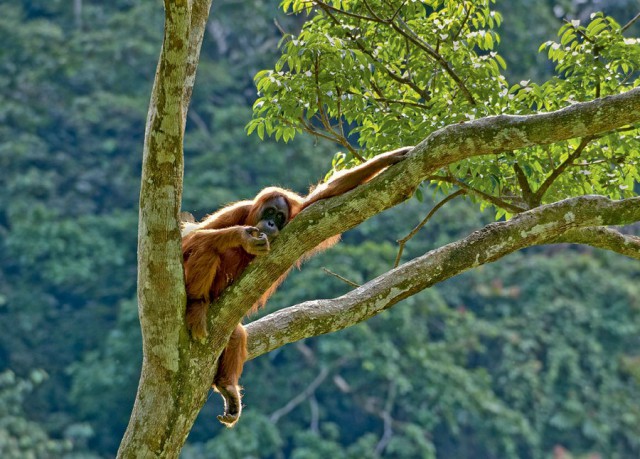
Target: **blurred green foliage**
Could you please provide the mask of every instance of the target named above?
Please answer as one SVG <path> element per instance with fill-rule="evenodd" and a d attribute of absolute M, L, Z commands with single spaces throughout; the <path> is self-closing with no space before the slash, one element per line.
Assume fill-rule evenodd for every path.
<path fill-rule="evenodd" d="M 554 247 L 531 249 L 446 282 L 357 327 L 285 347 L 248 363 L 244 377 L 246 412 L 234 430 L 224 430 L 214 417 L 222 409 L 215 393 L 201 413 L 182 455 L 186 459 L 217 457 L 328 458 L 549 457 L 558 445 L 573 453 L 623 458 L 640 456 L 639 272 L 637 262 L 582 248 Z M 0 261 L 0 456 L 10 458 L 112 458 L 128 419 L 137 384 L 141 355 L 135 292 L 138 182 L 146 108 L 162 35 L 162 4 L 142 1 L 82 2 L 78 12 L 71 2 L 37 0 L 0 4 Z M 297 34 L 305 18 L 284 16 L 275 1 L 224 2 L 214 2 L 187 126 L 184 208 L 199 217 L 228 202 L 252 196 L 264 186 L 278 184 L 303 192 L 327 172 L 336 147 L 300 137 L 287 143 L 262 142 L 245 132 L 255 98 L 254 75 L 275 62 L 280 28 Z M 320 269 L 324 267 L 360 284 L 390 269 L 397 253 L 396 240 L 408 233 L 443 195 L 425 188 L 423 202 L 412 200 L 344 235 L 341 244 L 294 272 L 263 313 L 309 299 L 338 296 L 351 287 Z M 498 2 L 504 22 L 499 50 L 509 64 L 507 75 L 512 82 L 530 78 L 542 86 L 553 69 L 536 47 L 553 38 L 561 24 L 558 6 L 570 17 L 588 18 L 594 6 L 587 2 Z M 405 260 L 449 242 L 494 219 L 463 200 L 450 203 L 406 246 Z M 638 11 L 633 1 L 601 5 L 622 23 Z M 314 381 L 321 382 L 311 394 L 305 393 Z"/>
<path fill-rule="evenodd" d="M 27 459 L 45 457 L 58 457 L 71 450 L 72 443 L 69 439 L 59 440 L 51 439 L 43 427 L 37 423 L 29 420 L 24 411 L 25 396 L 32 392 L 34 387 L 46 379 L 46 373 L 41 370 L 33 370 L 27 379 L 20 379 L 10 370 L 4 370 L 0 375 L 0 454 L 3 458 L 12 459 Z M 69 431 L 72 437 L 74 429 L 78 433 L 78 426 L 69 426 Z"/>

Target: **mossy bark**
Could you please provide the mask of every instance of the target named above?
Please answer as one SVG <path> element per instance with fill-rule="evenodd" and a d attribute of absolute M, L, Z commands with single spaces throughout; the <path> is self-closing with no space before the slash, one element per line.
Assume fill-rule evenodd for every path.
<path fill-rule="evenodd" d="M 310 301 L 278 311 L 246 326 L 249 337 L 249 358 L 253 358 L 294 341 L 340 330 L 368 319 L 391 307 L 400 301 L 422 290 L 475 267 L 494 261 L 522 248 L 553 242 L 582 242 L 586 235 L 580 229 L 586 226 L 588 235 L 593 225 L 621 225 L 640 221 L 640 198 L 613 201 L 597 196 L 583 196 L 540 207 L 521 214 L 506 222 L 493 223 L 461 240 L 431 251 L 424 255 L 408 262 L 335 299 Z M 634 238 L 608 233 L 607 242 L 595 237 L 597 246 L 640 257 L 640 242 Z M 599 227 L 596 231 L 600 236 L 604 231 Z"/>
<path fill-rule="evenodd" d="M 183 167 L 183 145 L 186 114 L 195 78 L 199 53 L 211 1 L 167 1 L 165 3 L 165 33 L 150 102 L 145 135 L 140 203 L 138 251 L 138 301 L 143 340 L 143 365 L 137 394 L 129 425 L 120 446 L 117 457 L 178 457 L 180 450 L 203 403 L 207 387 L 212 379 L 213 365 L 211 356 L 203 365 L 191 360 L 195 348 L 203 346 L 191 341 L 184 324 L 185 297 L 178 219 L 181 202 Z M 225 340 L 221 330 L 217 352 L 221 353 Z M 207 355 L 215 353 L 217 349 L 210 349 Z"/>
<path fill-rule="evenodd" d="M 214 314 L 237 308 L 233 317 L 241 318 L 243 314 L 258 298 L 263 291 L 302 255 L 322 241 L 356 226 L 365 220 L 411 197 L 416 187 L 427 177 L 448 164 L 470 157 L 515 150 L 535 144 L 549 144 L 570 138 L 596 134 L 640 121 L 640 87 L 623 94 L 576 105 L 555 112 L 523 116 L 503 116 L 491 117 L 468 123 L 449 126 L 434 133 L 414 148 L 407 159 L 391 167 L 367 183 L 341 196 L 316 203 L 297 216 L 282 232 L 273 245 L 269 255 L 255 260 L 235 283 L 214 305 Z"/>

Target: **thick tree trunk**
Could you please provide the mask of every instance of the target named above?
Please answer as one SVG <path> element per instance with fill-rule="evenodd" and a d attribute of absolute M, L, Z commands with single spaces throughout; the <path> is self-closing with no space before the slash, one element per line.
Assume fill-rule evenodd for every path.
<path fill-rule="evenodd" d="M 217 347 L 204 352 L 202 346 L 191 342 L 184 324 L 185 300 L 178 219 L 181 202 L 183 167 L 183 143 L 186 114 L 194 82 L 199 54 L 211 1 L 166 1 L 165 5 L 165 33 L 150 102 L 145 137 L 140 204 L 138 252 L 138 301 L 143 340 L 143 365 L 137 394 L 130 422 L 118 452 L 118 457 L 177 457 L 195 419 L 205 400 L 206 391 L 212 381 L 215 352 L 220 353 L 226 340 L 224 328 L 220 328 Z M 205 363 L 197 359 L 205 355 Z"/>

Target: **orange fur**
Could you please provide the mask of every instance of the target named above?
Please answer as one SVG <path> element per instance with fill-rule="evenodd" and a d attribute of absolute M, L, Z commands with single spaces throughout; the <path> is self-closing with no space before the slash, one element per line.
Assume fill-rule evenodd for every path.
<path fill-rule="evenodd" d="M 289 212 L 288 221 L 314 202 L 342 194 L 369 180 L 386 167 L 403 159 L 410 148 L 403 148 L 379 156 L 352 169 L 335 174 L 327 183 L 319 185 L 305 198 L 287 189 L 273 187 L 265 188 L 253 200 L 234 203 L 208 216 L 201 223 L 190 223 L 184 226 L 182 246 L 187 298 L 186 322 L 194 337 L 201 338 L 207 335 L 207 314 L 210 302 L 218 298 L 222 291 L 241 274 L 257 253 L 262 253 L 268 249 L 268 244 L 251 235 L 251 227 L 255 227 L 261 219 L 265 204 L 276 198 L 284 198 Z M 225 414 L 218 417 L 220 421 L 230 427 L 237 422 L 241 412 L 240 388 L 238 384 L 247 355 L 246 344 L 246 333 L 240 323 L 231 335 L 229 342 L 220 358 L 213 385 L 222 395 L 225 401 Z M 250 311 L 254 311 L 263 306 L 289 273 L 289 269 L 266 290 Z M 327 239 L 302 257 L 297 265 L 314 254 L 330 247 L 339 241 L 340 235 Z"/>

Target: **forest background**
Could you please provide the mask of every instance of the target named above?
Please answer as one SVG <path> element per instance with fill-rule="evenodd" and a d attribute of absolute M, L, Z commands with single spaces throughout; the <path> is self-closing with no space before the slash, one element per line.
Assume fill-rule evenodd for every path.
<path fill-rule="evenodd" d="M 291 345 L 248 363 L 242 383 L 247 386 L 245 414 L 236 429 L 224 430 L 214 417 L 221 410 L 218 396 L 210 397 L 181 455 L 186 459 L 217 457 L 365 458 L 370 457 L 548 457 L 554 454 L 629 458 L 640 456 L 640 274 L 637 261 L 583 247 L 548 246 L 517 253 L 431 288 L 368 322 L 334 334 Z M 143 132 L 150 90 L 161 41 L 163 15 L 161 3 L 130 0 L 98 2 L 36 0 L 0 4 L 0 255 L 0 457 L 92 458 L 113 457 L 129 417 L 142 359 L 135 295 L 137 210 Z M 267 185 L 280 185 L 302 192 L 325 175 L 338 146 L 299 136 L 287 144 L 245 135 L 256 93 L 253 78 L 257 71 L 274 66 L 281 29 L 294 32 L 305 18 L 283 15 L 276 1 L 214 1 L 204 44 L 186 133 L 184 209 L 200 217 L 226 203 L 249 197 Z M 342 243 L 294 273 L 268 305 L 267 312 L 309 299 L 338 296 L 352 288 L 325 270 L 359 283 L 390 269 L 398 251 L 396 240 L 406 235 L 442 196 L 425 193 L 422 201 L 414 200 L 382 214 L 344 235 Z M 509 82 L 545 80 L 555 67 L 537 47 L 555 36 L 564 19 L 587 19 L 593 11 L 603 11 L 624 24 L 638 13 L 636 0 L 572 1 L 517 0 L 496 4 L 504 19 L 499 50 L 506 62 Z M 422 253 L 456 239 L 494 219 L 491 211 L 481 215 L 470 202 L 459 200 L 446 205 L 406 247 L 407 255 Z"/>

